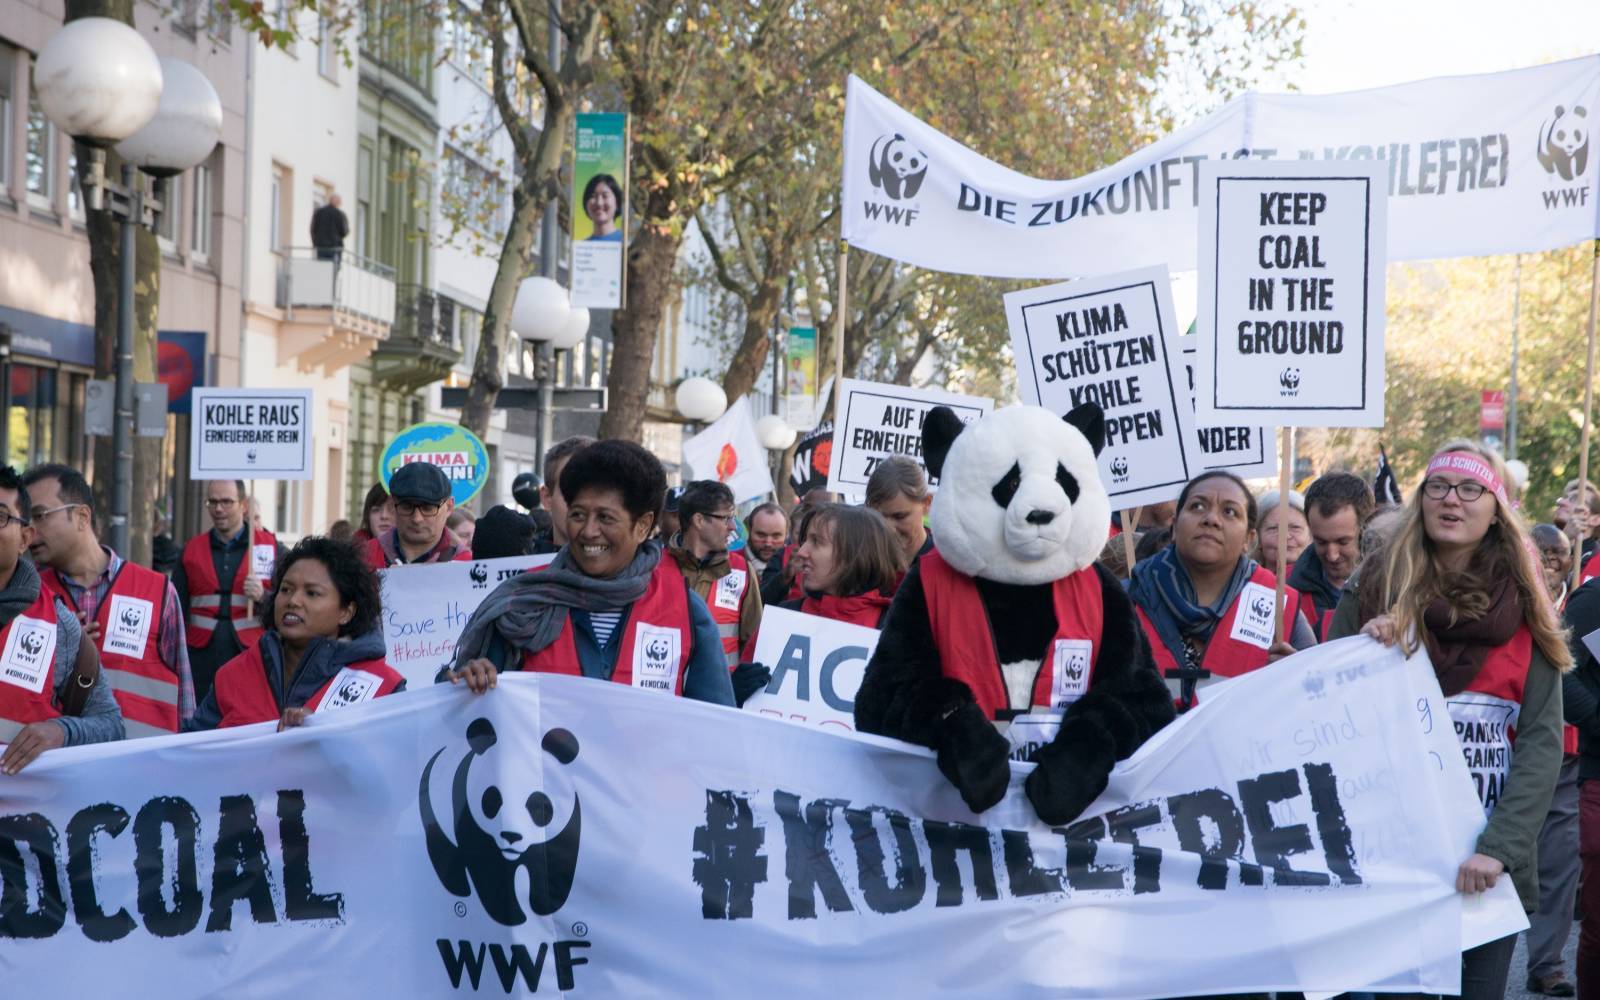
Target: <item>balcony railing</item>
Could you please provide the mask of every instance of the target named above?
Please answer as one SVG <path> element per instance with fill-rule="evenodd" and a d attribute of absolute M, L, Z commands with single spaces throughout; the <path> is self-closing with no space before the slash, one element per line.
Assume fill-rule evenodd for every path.
<path fill-rule="evenodd" d="M 461 350 L 456 320 L 457 304 L 453 299 L 420 285 L 402 284 L 397 287 L 396 296 L 395 318 L 391 331 L 391 340 L 413 340 L 457 352 Z"/>
<path fill-rule="evenodd" d="M 358 316 L 379 324 L 392 325 L 396 317 L 396 295 L 395 272 L 392 268 L 348 251 L 338 251 L 335 257 L 325 258 L 315 248 L 291 248 L 283 252 L 278 274 L 277 305 L 292 316 L 296 309 L 330 309 Z"/>

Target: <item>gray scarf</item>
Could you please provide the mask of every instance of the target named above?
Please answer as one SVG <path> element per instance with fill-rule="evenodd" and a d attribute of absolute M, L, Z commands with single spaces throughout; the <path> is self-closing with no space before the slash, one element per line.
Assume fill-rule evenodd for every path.
<path fill-rule="evenodd" d="M 0 592 L 0 628 L 8 624 L 37 600 L 41 587 L 41 579 L 33 564 L 25 559 L 20 559 L 9 582 Z"/>
<path fill-rule="evenodd" d="M 591 612 L 617 610 L 636 602 L 645 592 L 662 556 L 662 548 L 655 540 L 642 542 L 631 563 L 616 576 L 604 579 L 592 577 L 577 569 L 568 547 L 563 547 L 549 566 L 539 571 L 523 573 L 503 582 L 483 600 L 467 624 L 457 644 L 455 670 L 486 653 L 493 633 L 498 632 L 509 645 L 526 652 L 538 652 L 556 640 L 572 608 Z"/>

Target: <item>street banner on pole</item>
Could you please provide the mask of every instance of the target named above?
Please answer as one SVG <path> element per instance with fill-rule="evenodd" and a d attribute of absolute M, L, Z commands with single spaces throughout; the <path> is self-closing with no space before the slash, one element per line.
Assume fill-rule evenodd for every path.
<path fill-rule="evenodd" d="M 1218 427 L 1198 426 L 1196 431 L 1200 448 L 1198 469 L 1206 471 L 1225 470 L 1246 479 L 1271 477 L 1277 474 L 1278 467 L 1273 428 L 1248 425 Z M 1198 341 L 1197 335 L 1185 335 L 1179 340 L 1191 402 L 1195 396 Z"/>
<path fill-rule="evenodd" d="M 1372 160 L 1337 163 L 1221 161 L 1201 164 L 1200 251 L 1196 420 L 1206 426 L 1259 422 L 1277 426 L 1376 427 L 1384 422 L 1384 353 L 1386 165 Z"/>
<path fill-rule="evenodd" d="M 939 405 L 950 407 L 964 423 L 970 423 L 992 412 L 994 400 L 929 389 L 920 389 L 844 378 L 840 384 L 840 399 L 836 410 L 841 431 L 831 452 L 827 486 L 830 491 L 854 495 L 864 495 L 868 481 L 877 464 L 894 454 L 911 458 L 921 465 L 932 489 L 937 490 L 937 479 L 928 475 L 922 455 L 922 424 L 927 412 Z"/>
<path fill-rule="evenodd" d="M 1098 466 L 1114 510 L 1173 500 L 1198 467 L 1193 405 L 1187 400 L 1168 275 L 1164 266 L 1016 291 L 1004 296 L 1022 400 L 1063 415 L 1084 402 L 1098 403 L 1105 413 L 1106 440 Z"/>
<path fill-rule="evenodd" d="M 816 327 L 790 327 L 785 346 L 785 380 L 784 391 L 788 424 L 794 427 L 807 427 L 815 424 L 818 413 L 818 332 Z"/>
<path fill-rule="evenodd" d="M 754 661 L 768 666 L 773 675 L 766 688 L 749 698 L 741 708 L 767 716 L 844 732 L 854 732 L 854 699 L 864 674 L 866 663 L 876 648 L 879 630 L 768 605 L 763 612 L 754 652 Z"/>
<path fill-rule="evenodd" d="M 306 480 L 313 476 L 311 445 L 312 389 L 255 389 L 194 386 L 192 390 L 191 447 L 190 477 L 195 480 L 229 479 Z"/>
<path fill-rule="evenodd" d="M 630 211 L 628 199 L 630 152 L 629 116 L 624 113 L 581 113 L 577 113 L 573 181 L 573 224 L 571 270 L 571 304 L 575 307 L 617 309 L 623 306 L 625 283 L 624 278 Z"/>
<path fill-rule="evenodd" d="M 1480 434 L 1485 444 L 1497 450 L 1503 449 L 1506 423 L 1506 394 L 1504 390 L 1483 390 L 1481 394 L 1480 409 Z"/>
<path fill-rule="evenodd" d="M 1429 664 L 1357 638 L 1315 648 L 1232 682 L 1117 766 L 1103 795 L 1065 828 L 1040 824 L 1020 787 L 1028 766 L 1014 764 L 1007 798 L 979 817 L 968 811 L 927 750 L 879 738 L 825 731 L 591 679 L 511 672 L 487 695 L 439 684 L 311 716 L 306 726 L 279 733 L 275 724 L 49 751 L 6 784 L 0 807 L 1 973 L 7 983 L 47 983 L 52 995 L 176 999 L 222 995 L 326 995 L 329 983 L 357 983 L 360 995 L 519 994 L 744 997 L 756 981 L 775 999 L 847 990 L 865 995 L 1042 996 L 1123 1000 L 1222 993 L 1365 990 L 1458 994 L 1462 947 L 1472 937 L 1453 881 L 1484 821 Z M 1526 924 L 1504 878 L 1504 891 L 1477 902 L 1510 933 Z"/>
<path fill-rule="evenodd" d="M 1069 181 L 1032 178 L 984 157 L 921 121 L 853 75 L 848 81 L 843 141 L 842 236 L 855 248 L 934 270 L 1014 278 L 1066 278 L 1163 263 L 1173 272 L 1194 270 L 1200 164 L 1216 159 L 1378 162 L 1391 213 L 1387 257 L 1396 261 L 1551 250 L 1600 235 L 1600 150 L 1594 149 L 1592 124 L 1600 104 L 1600 55 L 1504 72 L 1440 78 L 1334 95 L 1245 93 L 1215 112 L 1098 171 Z"/>
<path fill-rule="evenodd" d="M 383 451 L 378 472 L 382 482 L 387 489 L 391 477 L 401 466 L 415 462 L 427 462 L 439 466 L 451 483 L 454 503 L 459 506 L 468 502 L 481 490 L 488 478 L 489 464 L 487 450 L 482 441 L 471 431 L 457 424 L 432 422 L 412 425 L 396 434 Z"/>

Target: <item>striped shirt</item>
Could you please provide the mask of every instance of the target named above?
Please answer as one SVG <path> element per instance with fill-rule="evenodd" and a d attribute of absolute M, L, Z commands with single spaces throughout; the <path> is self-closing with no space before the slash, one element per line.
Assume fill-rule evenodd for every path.
<path fill-rule="evenodd" d="M 590 612 L 591 627 L 598 646 L 603 650 L 609 643 L 612 635 L 620 623 L 622 612 L 619 610 L 606 612 Z"/>

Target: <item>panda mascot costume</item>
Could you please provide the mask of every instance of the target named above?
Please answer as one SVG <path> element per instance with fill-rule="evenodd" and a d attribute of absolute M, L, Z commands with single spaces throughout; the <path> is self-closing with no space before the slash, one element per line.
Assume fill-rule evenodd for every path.
<path fill-rule="evenodd" d="M 940 481 L 930 515 L 936 547 L 913 564 L 896 595 L 854 703 L 858 730 L 924 745 L 936 751 L 938 765 L 975 813 L 999 803 L 1008 788 L 1011 758 L 1035 761 L 1025 789 L 1041 820 L 1053 825 L 1071 821 L 1102 792 L 1112 768 L 1175 716 L 1171 698 L 1121 583 L 1094 562 L 1107 538 L 1111 503 L 1098 475 L 1096 458 L 1104 442 L 1104 416 L 1099 406 L 1084 403 L 1062 419 L 1039 407 L 1012 405 L 966 426 L 945 406 L 929 411 L 922 430 L 925 464 Z"/>

